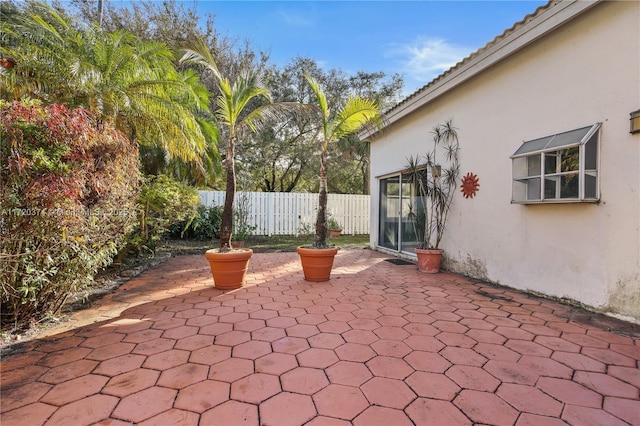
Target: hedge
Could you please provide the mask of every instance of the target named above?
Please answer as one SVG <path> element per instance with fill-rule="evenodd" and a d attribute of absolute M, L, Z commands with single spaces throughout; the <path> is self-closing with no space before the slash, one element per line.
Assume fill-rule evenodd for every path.
<path fill-rule="evenodd" d="M 137 146 L 108 122 L 100 122 L 84 109 L 71 110 L 62 105 L 55 104 L 44 107 L 34 103 L 0 101 L 0 303 L 2 324 L 25 324 L 58 313 L 67 297 L 88 285 L 97 271 L 110 264 L 113 257 L 123 246 L 136 221 L 135 200 L 139 192 L 140 178 Z"/>

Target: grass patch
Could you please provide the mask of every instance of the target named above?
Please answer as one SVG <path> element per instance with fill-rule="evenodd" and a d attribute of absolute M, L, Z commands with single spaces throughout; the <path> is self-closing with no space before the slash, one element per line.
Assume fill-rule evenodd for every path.
<path fill-rule="evenodd" d="M 272 236 L 252 236 L 245 241 L 245 247 L 251 248 L 256 252 L 282 252 L 295 251 L 297 246 L 311 245 L 314 239 L 313 235 L 298 236 L 282 235 L 276 235 Z M 364 248 L 369 247 L 369 235 L 343 235 L 336 238 L 330 238 L 327 240 L 328 244 L 335 245 L 345 249 Z"/>
<path fill-rule="evenodd" d="M 264 252 L 294 252 L 298 246 L 305 245 L 311 245 L 314 239 L 313 235 L 298 236 L 286 235 L 274 235 L 272 236 L 250 236 L 245 241 L 245 247 L 253 249 L 255 253 Z M 216 248 L 220 245 L 217 240 L 207 241 L 185 240 L 167 240 L 159 247 L 158 251 L 170 251 L 173 255 L 184 254 L 203 254 L 207 249 Z M 336 245 L 345 250 L 369 248 L 369 234 L 365 235 L 342 235 L 336 238 L 329 238 L 327 243 Z"/>

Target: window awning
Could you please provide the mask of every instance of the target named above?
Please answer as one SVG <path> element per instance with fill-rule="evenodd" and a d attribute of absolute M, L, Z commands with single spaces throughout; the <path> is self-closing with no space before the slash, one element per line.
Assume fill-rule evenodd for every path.
<path fill-rule="evenodd" d="M 512 158 L 524 156 L 547 151 L 554 151 L 568 147 L 585 144 L 600 127 L 601 123 L 597 123 L 592 125 L 573 130 L 552 135 L 524 142 L 511 157 Z"/>

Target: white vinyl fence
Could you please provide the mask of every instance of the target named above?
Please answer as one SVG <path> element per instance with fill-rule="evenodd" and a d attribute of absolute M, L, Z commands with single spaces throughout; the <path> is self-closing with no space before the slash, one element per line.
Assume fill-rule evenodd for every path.
<path fill-rule="evenodd" d="M 313 234 L 319 194 L 301 193 L 259 192 L 237 192 L 235 206 L 237 206 L 239 197 L 247 197 L 251 225 L 256 226 L 255 235 L 296 235 L 306 231 Z M 328 211 L 335 220 L 342 225 L 343 233 L 352 235 L 361 234 L 369 234 L 370 230 L 369 214 L 370 210 L 370 195 L 338 194 L 328 194 Z M 206 206 L 223 206 L 225 198 L 225 191 L 199 191 L 200 202 Z"/>

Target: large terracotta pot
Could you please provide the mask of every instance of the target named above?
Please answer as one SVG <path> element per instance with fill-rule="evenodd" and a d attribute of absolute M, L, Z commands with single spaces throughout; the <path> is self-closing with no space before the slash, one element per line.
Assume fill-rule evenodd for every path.
<path fill-rule="evenodd" d="M 418 261 L 418 268 L 420 272 L 431 273 L 438 273 L 440 269 L 440 266 L 443 253 L 443 249 L 417 249 L 416 247 L 415 251 L 417 255 Z"/>
<path fill-rule="evenodd" d="M 305 280 L 309 281 L 318 282 L 329 281 L 334 259 L 339 249 L 338 247 L 323 249 L 316 249 L 312 248 L 298 247 L 297 250 L 301 260 Z"/>
<path fill-rule="evenodd" d="M 249 261 L 253 253 L 252 249 L 238 249 L 227 252 L 221 252 L 217 249 L 214 249 L 206 251 L 205 256 L 209 262 L 215 285 L 216 288 L 223 290 L 230 290 L 240 288 L 244 284 L 246 272 L 248 268 Z"/>

